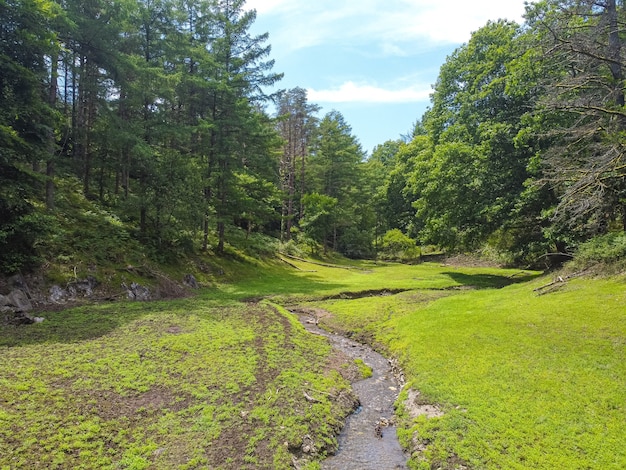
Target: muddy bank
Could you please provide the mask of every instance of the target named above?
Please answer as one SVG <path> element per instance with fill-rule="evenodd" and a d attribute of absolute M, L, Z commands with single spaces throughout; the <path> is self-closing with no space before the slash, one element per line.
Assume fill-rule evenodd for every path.
<path fill-rule="evenodd" d="M 339 335 L 328 333 L 317 326 L 315 318 L 305 313 L 297 312 L 299 319 L 309 332 L 328 338 L 333 346 L 353 359 L 360 359 L 372 369 L 372 376 L 353 383 L 353 388 L 360 401 L 360 406 L 354 414 L 349 417 L 339 437 L 339 447 L 336 454 L 322 462 L 322 470 L 356 470 L 405 469 L 408 457 L 403 451 L 397 439 L 396 428 L 393 422 L 394 404 L 400 391 L 400 386 L 392 371 L 389 361 L 369 347 Z"/>

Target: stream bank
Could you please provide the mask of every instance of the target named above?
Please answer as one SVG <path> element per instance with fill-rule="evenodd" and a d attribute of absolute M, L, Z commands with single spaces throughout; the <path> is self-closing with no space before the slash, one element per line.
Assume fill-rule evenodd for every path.
<path fill-rule="evenodd" d="M 338 440 L 339 444 L 336 454 L 321 463 L 322 470 L 378 470 L 407 469 L 408 456 L 403 451 L 398 441 L 393 418 L 394 414 L 394 405 L 401 387 L 394 375 L 389 361 L 371 348 L 340 335 L 329 333 L 319 327 L 314 316 L 294 310 L 300 321 L 310 333 L 326 337 L 334 347 L 353 359 L 360 359 L 372 369 L 372 376 L 352 383 L 353 391 L 359 398 L 360 406 L 347 420 Z"/>

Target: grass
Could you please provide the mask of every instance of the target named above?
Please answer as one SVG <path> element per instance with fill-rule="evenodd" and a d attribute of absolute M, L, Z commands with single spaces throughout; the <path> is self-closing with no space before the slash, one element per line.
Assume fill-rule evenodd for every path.
<path fill-rule="evenodd" d="M 445 413 L 438 418 L 411 417 L 410 410 L 399 401 L 399 437 L 413 451 L 410 468 L 535 469 L 626 469 L 626 419 L 626 293 L 624 278 L 573 280 L 559 290 L 540 296 L 533 290 L 548 281 L 533 272 L 452 266 L 429 263 L 413 266 L 367 262 L 341 262 L 341 269 L 296 261 L 297 270 L 284 264 L 235 259 L 219 262 L 224 274 L 194 298 L 141 304 L 124 302 L 43 313 L 45 322 L 27 327 L 2 327 L 0 340 L 0 468 L 171 469 L 218 468 L 223 469 L 290 468 L 310 436 L 320 453 L 301 461 L 302 468 L 319 468 L 317 461 L 336 444 L 334 435 L 352 404 L 347 383 L 338 371 L 356 367 L 364 377 L 370 372 L 364 365 L 338 361 L 324 340 L 308 334 L 280 305 L 309 303 L 332 313 L 320 319 L 325 328 L 348 332 L 400 358 L 409 386 L 419 390 L 421 402 L 437 404 Z"/>
<path fill-rule="evenodd" d="M 329 345 L 319 338 L 312 337 L 283 312 L 266 305 L 229 304 L 215 307 L 190 300 L 144 304 L 114 304 L 46 314 L 46 321 L 31 328 L 5 328 L 0 336 L 3 358 L 0 373 L 0 469 L 35 468 L 138 469 L 247 468 L 291 468 L 291 449 L 297 449 L 305 435 L 313 436 L 320 449 L 331 449 L 341 416 L 350 411 L 328 398 L 347 391 L 349 385 L 337 372 L 328 367 Z M 316 402 L 310 403 L 303 394 L 315 394 Z"/>
<path fill-rule="evenodd" d="M 442 418 L 412 418 L 402 411 L 400 435 L 405 445 L 415 448 L 425 444 L 427 450 L 415 453 L 411 462 L 412 468 L 452 468 L 461 461 L 473 469 L 626 469 L 626 450 L 622 444 L 626 431 L 626 287 L 624 279 L 609 280 L 575 280 L 555 293 L 539 296 L 532 290 L 543 283 L 545 279 L 495 290 L 478 290 L 455 295 L 438 296 L 431 293 L 406 293 L 391 297 L 325 302 L 317 305 L 332 311 L 333 316 L 324 319 L 331 328 L 353 331 L 381 345 L 400 358 L 411 386 L 419 389 L 423 400 L 440 405 L 446 413 Z"/>

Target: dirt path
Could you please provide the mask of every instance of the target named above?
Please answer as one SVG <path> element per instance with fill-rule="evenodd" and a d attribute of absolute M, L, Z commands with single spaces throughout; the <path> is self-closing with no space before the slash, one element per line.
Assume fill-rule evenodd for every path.
<path fill-rule="evenodd" d="M 322 470 L 379 470 L 406 469 L 407 455 L 402 451 L 396 435 L 396 429 L 393 423 L 394 403 L 400 390 L 400 386 L 394 377 L 388 360 L 367 346 L 361 344 L 339 335 L 330 334 L 311 322 L 315 319 L 306 314 L 298 313 L 300 320 L 307 330 L 311 333 L 327 337 L 333 346 L 354 359 L 362 359 L 373 371 L 372 377 L 353 383 L 353 388 L 362 404 L 353 415 L 349 417 L 339 437 L 339 448 L 336 454 L 322 462 Z"/>

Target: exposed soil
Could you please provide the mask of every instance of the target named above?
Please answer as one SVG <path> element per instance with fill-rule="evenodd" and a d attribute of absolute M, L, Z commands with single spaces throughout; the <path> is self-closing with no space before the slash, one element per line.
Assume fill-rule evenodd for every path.
<path fill-rule="evenodd" d="M 400 385 L 393 372 L 390 361 L 369 347 L 337 334 L 330 334 L 317 326 L 320 317 L 328 313 L 318 309 L 313 310 L 300 308 L 292 310 L 298 317 L 309 332 L 328 338 L 333 347 L 353 360 L 360 359 L 371 368 L 373 373 L 371 377 L 353 382 L 353 388 L 361 404 L 354 414 L 349 417 L 339 437 L 339 447 L 335 455 L 322 462 L 322 470 L 355 470 L 406 469 L 408 457 L 403 451 L 398 441 L 393 418 L 394 404 L 400 390 Z"/>

